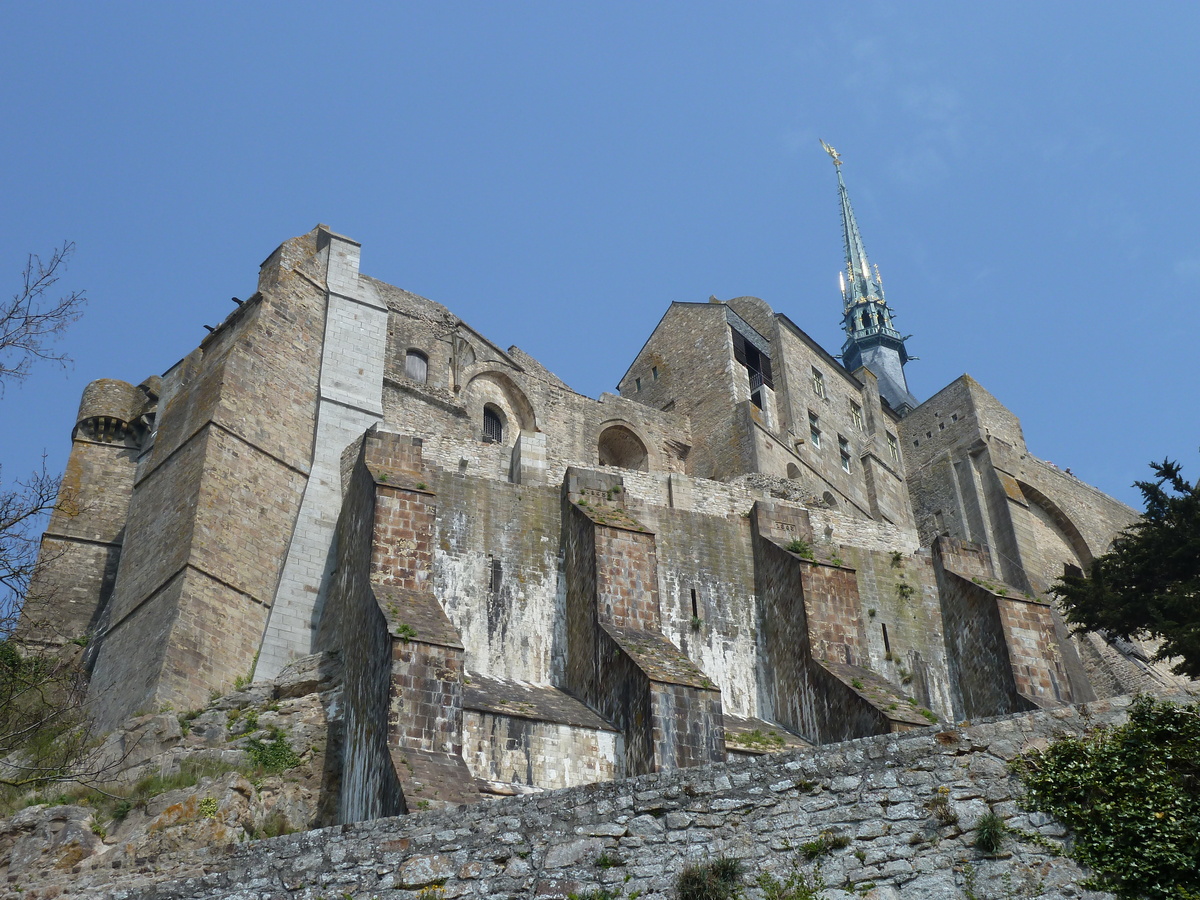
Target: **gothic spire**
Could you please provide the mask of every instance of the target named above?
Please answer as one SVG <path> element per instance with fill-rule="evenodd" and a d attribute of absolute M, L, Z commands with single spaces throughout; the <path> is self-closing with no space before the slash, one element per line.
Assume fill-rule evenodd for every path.
<path fill-rule="evenodd" d="M 892 320 L 892 312 L 886 301 L 878 268 L 870 265 L 841 171 L 842 159 L 837 151 L 822 140 L 821 145 L 833 160 L 837 174 L 845 253 L 845 270 L 839 277 L 843 302 L 843 329 L 848 337 L 842 351 L 843 363 L 852 371 L 862 366 L 868 367 L 877 376 L 881 395 L 895 411 L 902 415 L 919 404 L 908 390 L 903 366 L 909 359 L 905 345 L 906 338 L 895 329 Z"/>

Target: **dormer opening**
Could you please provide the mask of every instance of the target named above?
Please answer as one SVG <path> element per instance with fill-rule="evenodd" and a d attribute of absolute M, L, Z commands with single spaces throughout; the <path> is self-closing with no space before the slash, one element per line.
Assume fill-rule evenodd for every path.
<path fill-rule="evenodd" d="M 773 389 L 770 357 L 759 349 L 755 344 L 737 329 L 731 326 L 735 360 L 746 369 L 751 401 L 756 408 L 763 409 L 763 387 Z"/>

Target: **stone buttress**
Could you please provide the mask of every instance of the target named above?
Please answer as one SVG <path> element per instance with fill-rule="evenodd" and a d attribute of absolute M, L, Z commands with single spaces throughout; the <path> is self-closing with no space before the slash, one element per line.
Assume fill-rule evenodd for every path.
<path fill-rule="evenodd" d="M 342 652 L 347 672 L 346 734 L 342 821 L 478 800 L 480 794 L 462 756 L 464 647 L 433 592 L 431 545 L 435 534 L 436 497 L 429 488 L 419 439 L 371 430 L 365 438 L 350 477 L 339 528 L 337 565 L 322 626 L 321 642 Z"/>
<path fill-rule="evenodd" d="M 153 425 L 142 437 L 123 536 L 115 586 L 99 620 L 89 698 L 98 725 L 109 728 L 137 710 L 155 709 L 166 703 L 183 710 L 203 706 L 212 690 L 224 688 L 249 675 L 266 626 L 309 473 L 327 303 L 317 248 L 320 229 L 284 243 L 261 267 L 256 294 L 241 304 L 191 353 L 162 376 Z"/>
<path fill-rule="evenodd" d="M 754 537 L 756 590 L 760 601 L 760 665 L 765 717 L 818 744 L 925 726 L 930 722 L 896 686 L 871 669 L 855 570 L 836 558 L 819 558 L 807 510 L 796 505 L 757 501 L 750 514 Z"/>
<path fill-rule="evenodd" d="M 655 537 L 625 511 L 620 475 L 569 468 L 563 486 L 564 506 L 563 525 L 566 555 L 568 654 L 564 686 L 624 732 L 627 772 L 631 775 L 724 760 L 725 756 L 720 689 L 661 632 Z"/>

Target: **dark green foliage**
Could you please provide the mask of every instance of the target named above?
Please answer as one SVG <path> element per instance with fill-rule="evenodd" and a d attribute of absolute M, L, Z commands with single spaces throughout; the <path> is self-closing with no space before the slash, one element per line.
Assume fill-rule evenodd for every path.
<path fill-rule="evenodd" d="M 264 771 L 270 773 L 276 773 L 299 765 L 300 759 L 281 732 L 273 729 L 269 743 L 257 738 L 252 738 L 246 742 L 246 752 L 253 763 Z"/>
<path fill-rule="evenodd" d="M 1131 706 L 1127 725 L 1097 730 L 1083 737 L 1064 737 L 1043 751 L 1033 751 L 1018 759 L 1014 767 L 1026 783 L 1028 808 L 1048 813 L 1074 831 L 1075 839 L 1069 855 L 1093 869 L 1095 886 L 1124 898 L 1149 898 L 1153 900 L 1200 898 L 1200 706 L 1183 706 L 1139 696 Z"/>
<path fill-rule="evenodd" d="M 723 857 L 710 862 L 690 865 L 685 868 L 679 877 L 677 885 L 678 900 L 734 900 L 741 895 L 740 883 L 743 870 L 743 866 L 740 860 Z"/>
<path fill-rule="evenodd" d="M 981 817 L 976 824 L 974 845 L 977 849 L 986 854 L 996 854 L 1002 847 L 1007 834 L 1007 827 L 1002 818 L 990 810 Z"/>
<path fill-rule="evenodd" d="M 1061 602 L 1069 622 L 1081 629 L 1097 630 L 1126 639 L 1142 634 L 1163 639 L 1157 658 L 1179 657 L 1175 672 L 1200 678 L 1200 483 L 1191 486 L 1183 479 L 1179 464 L 1166 460 L 1150 464 L 1158 480 L 1136 482 L 1146 501 L 1145 517 L 1118 537 L 1110 551 L 1094 560 L 1087 577 L 1066 574 L 1052 589 Z"/>

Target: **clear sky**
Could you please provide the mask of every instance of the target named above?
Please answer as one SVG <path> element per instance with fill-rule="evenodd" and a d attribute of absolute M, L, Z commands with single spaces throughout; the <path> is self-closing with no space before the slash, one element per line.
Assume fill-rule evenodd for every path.
<path fill-rule="evenodd" d="M 63 467 L 80 390 L 98 376 L 138 382 L 181 359 L 254 287 L 258 264 L 281 242 L 322 222 L 362 242 L 362 271 L 440 302 L 502 346 L 518 344 L 583 394 L 611 390 L 670 301 L 760 295 L 836 354 L 842 342 L 837 275 L 843 263 L 834 171 L 817 138 L 837 146 L 865 241 L 916 361 L 907 367 L 911 391 L 922 400 L 967 371 L 1021 418 L 1030 450 L 1139 508 L 1132 481 L 1148 475 L 1147 461 L 1169 455 L 1200 475 L 1196 332 L 1200 247 L 1200 169 L 1197 165 L 1200 4 L 1094 3 L 264 3 L 6 3 L 0 4 L 0 77 L 4 135 L 0 143 L 0 290 L 15 292 L 25 255 L 69 238 L 79 247 L 65 285 L 86 289 L 92 302 L 63 345 L 76 361 L 67 373 L 44 368 L 0 398 L 0 461 L 6 481 L 31 469 L 44 449 L 52 469 Z"/>

